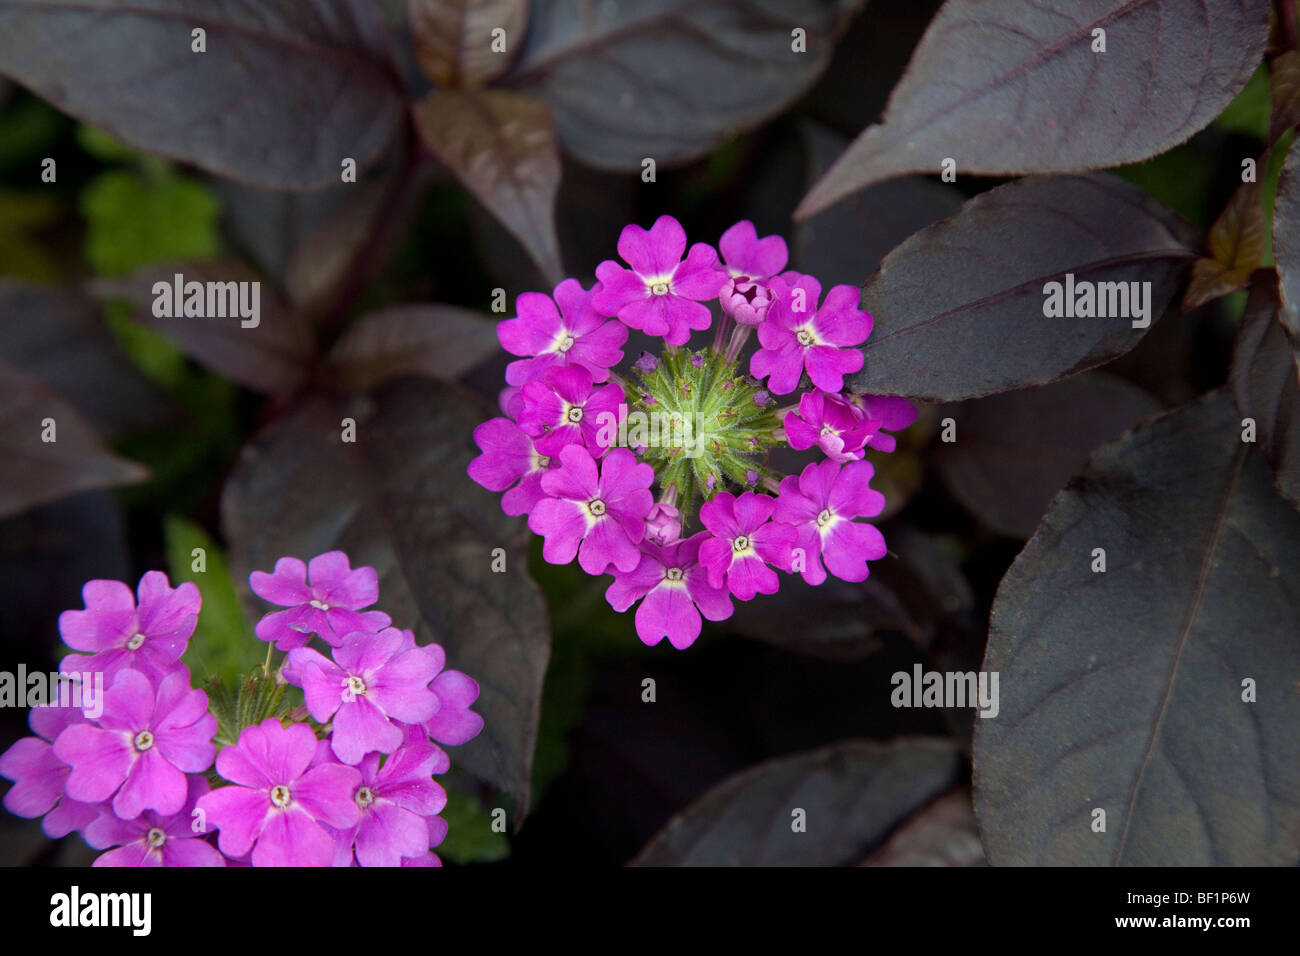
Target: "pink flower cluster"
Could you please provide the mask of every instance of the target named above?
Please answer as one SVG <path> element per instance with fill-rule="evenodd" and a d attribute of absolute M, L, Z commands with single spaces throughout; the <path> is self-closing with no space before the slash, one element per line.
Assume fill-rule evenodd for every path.
<path fill-rule="evenodd" d="M 433 850 L 446 835 L 444 790 L 433 778 L 451 765 L 440 745 L 464 744 L 482 730 L 482 719 L 470 709 L 479 687 L 469 676 L 447 668 L 441 646 L 416 644 L 413 633 L 393 628 L 386 613 L 364 610 L 379 598 L 374 568 L 351 568 L 345 554 L 335 551 L 304 562 L 282 557 L 272 573 L 252 572 L 253 591 L 281 608 L 258 623 L 257 636 L 289 652 L 279 678 L 302 689 L 305 702 L 294 713 L 271 716 L 238 729 L 238 740 L 217 745 L 218 721 L 181 660 L 196 626 L 202 598 L 190 582 L 173 589 L 161 571 L 144 575 L 136 599 L 122 582 L 93 580 L 83 588 L 85 608 L 60 615 L 60 633 L 75 653 L 63 659 L 60 672 L 83 681 L 101 678 L 106 688 L 97 706 L 84 694 L 75 695 L 78 706 L 34 706 L 28 721 L 36 736 L 20 739 L 0 757 L 0 774 L 15 782 L 2 804 L 19 817 L 44 817 L 42 828 L 52 838 L 78 831 L 94 849 L 107 849 L 95 866 L 441 865 Z M 307 645 L 313 633 L 332 651 L 330 659 Z"/>
<path fill-rule="evenodd" d="M 690 246 L 678 220 L 662 215 L 648 231 L 634 224 L 624 228 L 617 244 L 622 261 L 601 262 L 591 290 L 568 278 L 549 296 L 531 291 L 518 296 L 518 314 L 498 326 L 501 345 L 520 359 L 509 364 L 500 404 L 505 414 L 481 424 L 473 434 L 481 453 L 468 466 L 469 477 L 502 497 L 506 514 L 527 515 L 530 529 L 544 538 L 543 555 L 551 563 L 577 562 L 589 575 L 613 574 L 606 599 L 620 613 L 640 601 L 634 620 L 642 641 L 688 647 L 701 633 L 702 619 L 723 620 L 733 613 L 733 602 L 778 590 L 778 572 L 797 573 L 814 586 L 830 575 L 858 582 L 887 550 L 878 529 L 860 520 L 881 514 L 885 498 L 869 486 L 874 467 L 864 459 L 865 449 L 894 450 L 891 434 L 913 423 L 918 412 L 906 399 L 845 393 L 844 377 L 861 369 L 872 317 L 858 308 L 858 289 L 836 285 L 824 295 L 816 278 L 786 269 L 787 247 L 781 236 L 759 238 L 752 222 L 741 221 L 722 234 L 718 251 L 703 242 Z M 673 420 L 702 416 L 698 458 L 684 445 L 658 450 L 642 440 L 619 440 L 631 409 Z M 662 359 L 644 351 L 632 366 L 642 385 L 617 372 L 631 328 L 664 339 Z M 796 475 L 780 476 L 766 462 L 772 445 L 823 453 Z M 684 353 L 692 332 L 716 331 L 709 352 Z M 744 373 L 741 353 L 752 331 L 759 341 Z M 806 390 L 786 408 L 776 409 L 772 397 L 792 395 L 806 382 Z"/>

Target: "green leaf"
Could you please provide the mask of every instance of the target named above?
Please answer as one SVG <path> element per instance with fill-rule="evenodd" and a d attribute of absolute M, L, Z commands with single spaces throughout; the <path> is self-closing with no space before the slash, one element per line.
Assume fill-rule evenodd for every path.
<path fill-rule="evenodd" d="M 1252 75 L 1248 82 L 1214 122 L 1215 126 L 1224 132 L 1245 134 L 1266 142 L 1269 138 L 1270 114 L 1270 71 L 1262 63 Z"/>
<path fill-rule="evenodd" d="M 151 263 L 212 258 L 221 250 L 218 230 L 219 204 L 208 189 L 196 182 L 170 173 L 149 180 L 132 171 L 112 170 L 101 174 L 87 186 L 81 197 L 81 209 L 87 220 L 86 256 L 93 270 L 100 275 L 119 276 Z"/>
<path fill-rule="evenodd" d="M 141 159 L 141 154 L 107 133 L 95 127 L 85 124 L 78 124 L 76 131 L 76 139 L 79 146 L 88 154 L 106 163 L 134 163 Z"/>
<path fill-rule="evenodd" d="M 1211 186 L 1213 174 L 1210 161 L 1205 154 L 1185 143 L 1146 162 L 1121 166 L 1113 170 L 1115 174 L 1138 185 L 1160 203 L 1176 212 L 1198 228 L 1205 228 L 1210 224 L 1205 204 L 1205 197 Z"/>
<path fill-rule="evenodd" d="M 168 514 L 164 520 L 165 547 L 173 586 L 183 581 L 194 582 L 202 595 L 202 606 L 197 625 L 183 660 L 197 679 L 216 677 L 229 686 L 237 686 L 242 676 L 261 664 L 266 656 L 267 644 L 257 639 L 243 611 L 221 548 L 201 527 L 185 518 Z M 194 571 L 200 549 L 206 570 Z"/>
<path fill-rule="evenodd" d="M 48 155 L 67 121 L 56 109 L 34 96 L 21 96 L 0 113 L 0 172 L 31 164 L 39 168 L 39 161 Z"/>
<path fill-rule="evenodd" d="M 447 805 L 439 815 L 448 823 L 448 832 L 442 844 L 435 848 L 435 853 L 446 860 L 459 864 L 495 862 L 507 858 L 510 853 L 510 845 L 506 834 L 492 830 L 492 816 L 475 798 L 447 787 Z"/>

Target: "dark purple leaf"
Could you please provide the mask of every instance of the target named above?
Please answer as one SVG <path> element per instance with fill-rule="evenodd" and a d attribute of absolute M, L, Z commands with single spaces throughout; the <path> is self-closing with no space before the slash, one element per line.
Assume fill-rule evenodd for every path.
<path fill-rule="evenodd" d="M 816 276 L 826 289 L 835 284 L 862 285 L 889 252 L 919 230 L 958 211 L 965 197 L 952 186 L 913 176 L 874 187 L 798 224 L 794 236 L 793 267 Z M 804 128 L 808 159 L 809 185 L 820 177 L 848 142 L 837 133 L 810 123 Z"/>
<path fill-rule="evenodd" d="M 639 171 L 644 158 L 653 158 L 659 166 L 678 165 L 700 157 L 731 135 L 755 125 L 792 103 L 824 70 L 837 40 L 864 0 L 630 0 L 574 6 L 572 0 L 534 0 L 526 45 L 502 83 L 541 97 L 551 106 L 565 149 L 590 166 Z M 805 30 L 806 52 L 796 52 L 792 30 Z"/>
<path fill-rule="evenodd" d="M 1110 176 L 1100 175 L 1030 178 L 1008 184 L 970 199 L 957 214 L 918 232 L 888 255 L 863 289 L 862 307 L 874 316 L 874 329 L 864 348 L 866 363 L 851 383 L 856 392 L 903 395 L 933 401 L 960 400 L 1048 382 L 1099 365 L 1131 349 L 1146 332 L 1134 314 L 1137 297 L 1143 299 L 1148 324 L 1158 318 L 1179 290 L 1201 240 L 1191 227 L 1134 186 Z M 1085 318 L 1069 314 L 1080 301 L 1085 281 L 1109 316 Z M 1048 283 L 1060 283 L 1061 315 L 1048 317 Z M 1113 290 L 1099 283 L 1124 283 Z"/>
<path fill-rule="evenodd" d="M 938 175 L 945 158 L 955 160 L 957 175 L 1077 172 L 1144 160 L 1170 149 L 1210 123 L 1243 88 L 1261 60 L 1270 28 L 1268 0 L 1078 0 L 1065 4 L 1046 4 L 1033 0 L 948 0 L 933 20 L 891 98 L 882 123 L 867 128 L 802 202 L 795 216 L 807 217 L 866 185 L 901 174 L 919 172 Z M 1104 30 L 1105 52 L 1095 52 L 1094 30 Z"/>
<path fill-rule="evenodd" d="M 470 87 L 480 85 L 500 75 L 509 65 L 516 52 L 523 44 L 529 12 L 528 0 L 409 0 L 408 17 L 416 54 L 422 68 L 434 82 L 443 87 Z M 493 31 L 497 29 L 503 30 L 504 51 L 493 50 Z"/>
<path fill-rule="evenodd" d="M 367 388 L 403 374 L 419 374 L 445 381 L 452 381 L 500 350 L 495 323 L 478 312 L 453 306 L 412 304 L 385 308 L 359 318 L 334 346 L 326 362 L 338 382 L 346 387 Z"/>
<path fill-rule="evenodd" d="M 554 124 L 547 105 L 529 96 L 505 90 L 433 90 L 411 108 L 424 145 L 459 178 L 472 193 L 517 237 L 551 282 L 559 282 L 562 270 L 554 227 L 555 196 L 559 186 L 560 168 Z"/>
<path fill-rule="evenodd" d="M 63 398 L 36 379 L 0 361 L 0 432 L 0 458 L 5 464 L 0 481 L 0 517 L 6 517 L 81 491 L 138 483 L 149 477 L 145 468 L 116 455 L 102 445 L 89 424 Z"/>
<path fill-rule="evenodd" d="M 1239 414 L 1223 390 L 1142 426 L 1094 454 L 1085 471 L 1056 498 L 1041 526 L 1003 579 L 994 605 L 984 670 L 1000 674 L 1000 713 L 974 722 L 975 808 L 992 865 L 1291 865 L 1300 857 L 1300 695 L 1300 642 L 1295 641 L 1300 611 L 1300 513 L 1275 493 L 1264 457 L 1243 441 Z M 1094 571 L 1098 548 L 1104 549 L 1105 572 Z"/>
<path fill-rule="evenodd" d="M 655 866 L 826 866 L 855 864 L 873 850 L 896 826 L 956 784 L 961 762 L 958 751 L 947 741 L 923 738 L 902 738 L 887 744 L 865 741 L 850 741 L 757 765 L 718 785 L 673 819 L 642 851 L 632 865 Z M 804 810 L 806 830 L 795 832 L 795 810 Z"/>
<path fill-rule="evenodd" d="M 956 442 L 932 444 L 933 458 L 948 489 L 971 513 L 993 529 L 1013 537 L 1030 538 L 1055 494 L 1083 467 L 1092 451 L 1160 410 L 1160 404 L 1135 385 L 1103 373 L 1089 373 L 1039 388 L 992 396 L 941 410 L 955 420 Z"/>
<path fill-rule="evenodd" d="M 305 319 L 282 303 L 273 291 L 241 262 L 202 261 L 148 267 L 122 279 L 98 279 L 90 287 L 102 299 L 122 299 L 135 306 L 134 319 L 171 340 L 181 350 L 214 371 L 252 389 L 269 394 L 291 391 L 303 381 L 315 355 L 315 334 Z M 167 295 L 173 315 L 156 316 L 154 309 L 165 293 L 153 291 L 156 283 L 164 283 L 174 290 L 180 274 L 182 297 L 189 282 L 204 283 L 204 316 L 175 315 L 176 292 Z M 241 283 L 241 301 L 258 314 L 246 319 L 238 309 L 231 308 L 228 283 Z M 208 290 L 216 283 L 224 284 L 212 301 L 223 306 L 208 313 Z M 256 284 L 256 311 L 253 305 Z"/>
<path fill-rule="evenodd" d="M 1234 350 L 1230 378 L 1237 406 L 1242 415 L 1254 419 L 1257 430 L 1256 439 L 1273 469 L 1275 485 L 1281 494 L 1300 508 L 1300 347 L 1280 322 L 1278 297 L 1271 273 L 1261 273 L 1251 290 Z"/>
<path fill-rule="evenodd" d="M 877 867 L 902 866 L 982 866 L 987 864 L 983 848 L 980 842 L 970 789 L 964 786 L 941 797 L 903 824 L 882 847 L 868 857 L 861 865 Z"/>
<path fill-rule="evenodd" d="M 1282 308 L 1278 317 L 1293 339 L 1300 339 L 1300 150 L 1292 149 L 1287 155 L 1280 177 L 1273 212 L 1273 249 L 1280 282 L 1280 293 Z"/>
<path fill-rule="evenodd" d="M 0 315 L 5 326 L 0 342 L 0 359 L 42 381 L 70 401 L 99 433 L 110 437 L 163 423 L 176 413 L 165 396 L 146 379 L 120 350 L 104 326 L 96 303 L 73 292 L 0 278 Z"/>
<path fill-rule="evenodd" d="M 390 63 L 382 20 L 369 4 L 347 0 L 264 0 L 256 5 L 232 0 L 0 0 L 0 69 L 64 111 L 106 131 L 135 148 L 192 163 L 214 173 L 265 186 L 305 189 L 339 182 L 345 157 L 364 165 L 377 157 L 402 119 L 403 95 Z M 192 30 L 206 30 L 206 52 L 192 52 Z"/>

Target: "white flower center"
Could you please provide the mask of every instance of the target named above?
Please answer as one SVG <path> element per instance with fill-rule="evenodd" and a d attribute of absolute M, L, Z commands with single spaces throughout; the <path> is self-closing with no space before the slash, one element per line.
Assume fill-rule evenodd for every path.
<path fill-rule="evenodd" d="M 667 282 L 659 281 L 651 284 L 650 289 L 653 295 L 660 296 L 667 295 L 669 291 L 669 286 Z"/>
<path fill-rule="evenodd" d="M 160 828 L 151 828 L 146 835 L 146 841 L 149 847 L 156 849 L 161 847 L 166 842 L 166 834 Z"/>
<path fill-rule="evenodd" d="M 584 411 L 581 406 L 571 406 L 566 413 L 566 418 L 568 422 L 575 424 L 579 423 L 583 420 Z"/>
<path fill-rule="evenodd" d="M 141 633 L 135 633 L 126 643 L 126 648 L 130 650 L 137 650 L 142 646 L 146 639 L 145 635 Z"/>
<path fill-rule="evenodd" d="M 154 744 L 154 737 L 151 732 L 147 730 L 143 730 L 136 735 L 133 742 L 136 750 L 140 752 L 148 751 Z"/>
<path fill-rule="evenodd" d="M 816 339 L 813 333 L 807 329 L 800 329 L 797 333 L 797 339 L 804 347 L 816 344 Z"/>
<path fill-rule="evenodd" d="M 740 535 L 735 538 L 732 543 L 734 551 L 738 553 L 746 551 L 750 546 L 750 539 L 744 535 Z"/>
<path fill-rule="evenodd" d="M 366 809 L 374 802 L 375 798 L 372 790 L 366 786 L 362 786 L 356 791 L 354 799 L 360 809 Z"/>
<path fill-rule="evenodd" d="M 354 675 L 349 675 L 343 682 L 343 691 L 342 698 L 344 702 L 353 702 L 357 696 L 366 694 L 366 686 L 362 678 Z"/>
<path fill-rule="evenodd" d="M 571 335 L 566 335 L 560 342 L 558 346 L 558 351 L 564 353 L 570 350 L 575 343 L 575 338 Z"/>
<path fill-rule="evenodd" d="M 672 567 L 665 570 L 665 579 L 674 582 L 682 580 L 684 576 L 684 573 L 682 569 L 678 567 Z"/>
<path fill-rule="evenodd" d="M 315 599 L 310 601 L 310 605 L 315 608 L 324 611 L 329 610 L 330 606 L 325 603 Z"/>
<path fill-rule="evenodd" d="M 536 461 L 535 470 L 544 470 L 549 468 L 550 464 L 550 456 L 536 456 Z"/>
<path fill-rule="evenodd" d="M 819 527 L 825 527 L 833 518 L 833 513 L 828 509 L 823 509 L 817 516 L 816 520 Z"/>
<path fill-rule="evenodd" d="M 597 498 L 587 502 L 587 508 L 590 514 L 596 517 L 600 517 L 606 514 L 607 509 L 606 504 L 602 499 Z"/>
<path fill-rule="evenodd" d="M 289 804 L 291 797 L 289 788 L 284 785 L 275 785 L 270 792 L 270 799 L 273 805 L 279 808 L 284 808 Z"/>

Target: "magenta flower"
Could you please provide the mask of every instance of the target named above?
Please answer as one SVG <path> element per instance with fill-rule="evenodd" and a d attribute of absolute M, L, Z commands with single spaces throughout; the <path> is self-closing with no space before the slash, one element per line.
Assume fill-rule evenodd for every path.
<path fill-rule="evenodd" d="M 491 491 L 506 491 L 502 498 L 502 510 L 509 515 L 521 515 L 529 512 L 545 495 L 541 488 L 542 475 L 559 463 L 537 451 L 534 440 L 512 421 L 504 418 L 494 418 L 476 427 L 473 436 L 482 453 L 470 462 L 467 473 L 476 482 Z"/>
<path fill-rule="evenodd" d="M 556 456 L 566 444 L 581 444 L 595 457 L 600 457 L 617 438 L 618 423 L 626 416 L 623 388 L 612 382 L 594 391 L 592 377 L 581 367 L 551 369 L 541 380 L 535 380 L 522 387 L 523 408 L 518 421 L 519 427 L 533 438 L 537 452 L 544 456 Z"/>
<path fill-rule="evenodd" d="M 38 736 L 21 738 L 0 756 L 0 775 L 15 782 L 3 799 L 3 806 L 15 815 L 26 818 L 45 816 L 41 828 L 50 838 L 59 838 L 84 828 L 99 815 L 101 806 L 75 800 L 65 795 L 65 783 L 72 768 L 54 753 L 53 743 L 65 728 L 87 721 L 80 709 L 73 707 L 35 706 L 29 712 L 29 726 Z"/>
<path fill-rule="evenodd" d="M 692 332 L 707 329 L 711 323 L 711 314 L 702 301 L 716 298 L 728 275 L 718 267 L 716 250 L 704 243 L 695 243 L 682 261 L 687 243 L 685 231 L 677 220 L 670 216 L 660 216 L 649 231 L 631 223 L 623 229 L 618 242 L 619 255 L 632 267 L 628 270 L 612 260 L 603 261 L 595 270 L 602 287 L 593 294 L 592 305 L 603 315 L 616 316 L 628 326 L 664 338 L 669 345 L 684 345 Z"/>
<path fill-rule="evenodd" d="M 286 651 L 305 645 L 314 632 L 332 645 L 343 635 L 358 632 L 374 632 L 391 622 L 380 612 L 358 613 L 378 600 L 378 584 L 376 570 L 370 567 L 351 568 L 347 555 L 341 551 L 331 551 L 313 558 L 307 565 L 297 558 L 285 557 L 277 560 L 273 574 L 254 570 L 249 577 L 251 589 L 266 601 L 289 609 L 270 613 L 259 621 L 255 629 L 256 636 Z"/>
<path fill-rule="evenodd" d="M 169 816 L 146 810 L 140 817 L 126 821 L 107 811 L 101 812 L 97 819 L 85 829 L 85 841 L 95 848 L 118 847 L 99 856 L 92 865 L 96 867 L 220 867 L 226 864 L 220 852 L 203 838 L 203 833 L 194 831 L 195 818 L 193 814 L 197 800 L 207 794 L 210 788 L 206 779 L 196 775 L 188 778 L 188 796 L 180 811 Z"/>
<path fill-rule="evenodd" d="M 711 538 L 707 532 L 700 533 L 665 547 L 643 542 L 641 561 L 631 573 L 615 572 L 616 581 L 606 590 L 606 597 L 614 611 L 623 612 L 638 600 L 642 600 L 635 616 L 636 631 L 645 644 L 653 646 L 666 637 L 675 648 L 684 649 L 697 640 L 702 628 L 701 615 L 712 621 L 725 620 L 734 612 L 731 598 L 727 590 L 710 584 L 708 570 L 697 561 L 701 545 Z"/>
<path fill-rule="evenodd" d="M 324 723 L 333 719 L 331 740 L 334 752 L 345 764 L 355 765 L 370 751 L 392 753 L 402 742 L 402 731 L 392 720 L 419 724 L 435 715 L 439 702 L 429 685 L 441 666 L 440 656 L 419 647 L 404 648 L 403 632 L 390 627 L 375 635 L 360 633 L 347 636 L 333 650 L 333 662 L 311 648 L 297 648 L 289 653 L 289 666 L 303 688 L 307 708 L 315 720 Z"/>
<path fill-rule="evenodd" d="M 582 569 L 593 575 L 604 573 L 611 564 L 621 571 L 633 571 L 641 557 L 637 545 L 645 535 L 645 518 L 654 503 L 649 487 L 655 478 L 651 466 L 638 462 L 627 448 L 612 449 L 599 466 L 585 449 L 571 444 L 560 451 L 561 467 L 542 476 L 542 489 L 549 497 L 537 503 L 529 517 L 529 528 L 544 537 L 543 556 L 551 564 L 567 564 L 577 555 Z"/>
<path fill-rule="evenodd" d="M 477 735 L 484 726 L 483 718 L 469 709 L 479 695 L 479 684 L 467 675 L 455 670 L 443 670 L 446 658 L 444 647 L 432 642 L 421 649 L 429 656 L 437 673 L 430 687 L 439 702 L 435 714 L 421 725 L 427 735 L 442 744 L 453 745 L 463 744 Z M 402 630 L 403 641 L 399 649 L 402 653 L 417 647 L 413 631 Z M 405 729 L 408 734 L 414 733 L 414 728 L 409 726 Z"/>
<path fill-rule="evenodd" d="M 442 867 L 441 860 L 431 851 L 419 857 L 413 858 L 403 858 L 401 862 L 401 866 L 406 867 Z"/>
<path fill-rule="evenodd" d="M 730 227 L 722 236 L 719 242 L 719 249 L 731 278 L 746 278 L 752 280 L 759 280 L 771 278 L 784 270 L 788 261 L 788 249 L 785 240 L 778 234 L 759 239 L 754 224 L 748 220 L 742 220 Z"/>
<path fill-rule="evenodd" d="M 659 501 L 653 505 L 646 518 L 646 541 L 662 547 L 676 543 L 680 537 L 682 529 L 680 513 L 676 507 Z"/>
<path fill-rule="evenodd" d="M 873 438 L 880 423 L 865 417 L 860 410 L 837 396 L 815 390 L 801 395 L 798 412 L 787 412 L 784 422 L 786 436 L 791 448 L 803 451 L 816 445 L 831 459 L 841 463 L 863 458 L 864 446 Z"/>
<path fill-rule="evenodd" d="M 768 378 L 768 389 L 777 394 L 788 394 L 797 388 L 802 372 L 806 370 L 815 386 L 827 392 L 839 392 L 843 387 L 843 376 L 862 369 L 863 353 L 855 347 L 868 339 L 872 326 L 871 315 L 857 308 L 860 292 L 855 286 L 839 285 L 831 289 L 820 309 L 817 304 L 821 294 L 821 286 L 814 277 L 788 274 L 771 279 L 769 285 L 773 298 L 766 320 L 759 328 L 759 340 L 762 347 L 751 359 L 750 372 L 758 378 Z"/>
<path fill-rule="evenodd" d="M 419 858 L 428 853 L 433 841 L 428 822 L 446 806 L 446 792 L 432 778 L 433 774 L 445 772 L 450 764 L 445 753 L 421 738 L 418 732 L 407 735 L 407 741 L 380 765 L 380 754 L 371 752 L 359 763 L 360 781 L 351 795 L 359 813 L 355 826 L 338 829 L 330 828 L 335 840 L 334 866 L 394 867 L 402 865 L 403 858 Z M 333 756 L 325 740 L 318 744 L 317 763 L 328 763 Z"/>
<path fill-rule="evenodd" d="M 699 561 L 707 568 L 709 585 L 715 588 L 727 587 L 733 595 L 743 601 L 752 599 L 757 593 L 771 594 L 777 591 L 780 582 L 768 564 L 784 569 L 789 567 L 790 555 L 796 536 L 794 529 L 787 525 L 770 522 L 776 502 L 771 496 L 750 491 L 736 497 L 726 492 L 720 493 L 700 508 L 700 518 L 712 537 L 700 544 Z"/>
<path fill-rule="evenodd" d="M 458 746 L 476 737 L 485 725 L 481 716 L 469 709 L 478 697 L 480 690 L 478 683 L 466 674 L 456 670 L 448 670 L 440 672 L 430 687 L 439 702 L 438 711 L 422 725 L 428 736 L 442 744 Z"/>
<path fill-rule="evenodd" d="M 609 369 L 623 359 L 622 347 L 628 336 L 628 329 L 619 322 L 608 321 L 592 307 L 592 297 L 600 288 L 584 291 L 577 279 L 566 279 L 554 288 L 554 301 L 543 293 L 528 292 L 521 294 L 517 301 L 518 317 L 500 322 L 497 334 L 503 347 L 511 354 L 530 357 L 508 364 L 506 372 L 507 384 L 518 386 L 541 377 L 547 370 L 557 367 L 580 367 L 586 370 L 595 382 L 606 382 L 609 377 Z"/>
<path fill-rule="evenodd" d="M 162 680 L 156 692 L 142 672 L 121 670 L 104 696 L 103 713 L 97 722 L 75 723 L 63 730 L 54 742 L 54 755 L 72 767 L 65 786 L 69 798 L 94 804 L 112 798 L 113 812 L 122 819 L 133 819 L 149 808 L 168 816 L 178 812 L 184 804 L 187 792 L 186 774 L 204 772 L 211 766 L 215 750 L 212 739 L 217 729 L 216 718 L 207 712 L 208 700 L 204 691 L 191 689 L 189 672 L 183 668 Z"/>
<path fill-rule="evenodd" d="M 228 857 L 239 858 L 251 851 L 253 866 L 328 866 L 334 860 L 334 839 L 321 825 L 348 829 L 357 823 L 360 813 L 353 796 L 362 778 L 357 768 L 329 762 L 311 767 L 318 740 L 306 724 L 296 723 L 284 728 L 275 717 L 241 731 L 237 745 L 225 747 L 217 756 L 216 770 L 234 785 L 222 787 L 200 798 L 196 806 L 205 813 L 208 826 L 219 828 L 219 849 Z"/>
<path fill-rule="evenodd" d="M 119 671 L 129 668 L 141 672 L 155 685 L 177 668 L 196 625 L 202 597 L 194 583 L 186 582 L 171 589 L 167 576 L 160 571 L 148 571 L 138 583 L 138 607 L 128 586 L 119 581 L 95 580 L 86 583 L 82 591 L 85 609 L 64 611 L 59 618 L 59 629 L 64 642 L 75 650 L 91 652 L 90 657 L 71 653 L 60 662 L 60 670 L 66 673 L 100 671 L 109 684 Z"/>
<path fill-rule="evenodd" d="M 884 538 L 875 526 L 853 519 L 880 515 L 885 503 L 885 497 L 868 485 L 874 471 L 871 462 L 859 461 L 843 466 L 832 460 L 807 465 L 799 476 L 788 476 L 782 480 L 775 510 L 776 520 L 794 526 L 798 533 L 797 547 L 804 553 L 796 556 L 795 567 L 803 557 L 802 577 L 810 584 L 819 585 L 826 579 L 827 571 L 846 581 L 863 581 L 869 574 L 868 561 L 879 559 L 887 553 Z"/>
<path fill-rule="evenodd" d="M 785 268 L 788 260 L 788 250 L 784 238 L 775 235 L 759 239 L 752 221 L 743 220 L 730 227 L 722 236 L 719 245 L 729 276 L 719 295 L 723 310 L 742 325 L 757 326 L 763 322 L 771 303 L 771 298 L 765 280 L 777 275 Z"/>
<path fill-rule="evenodd" d="M 918 408 L 905 398 L 892 396 L 860 395 L 849 395 L 847 399 L 861 411 L 864 417 L 873 421 L 877 429 L 867 441 L 867 445 L 882 451 L 891 452 L 895 450 L 896 442 L 892 435 L 885 434 L 883 430 L 894 431 L 903 430 L 915 422 L 918 416 Z"/>

